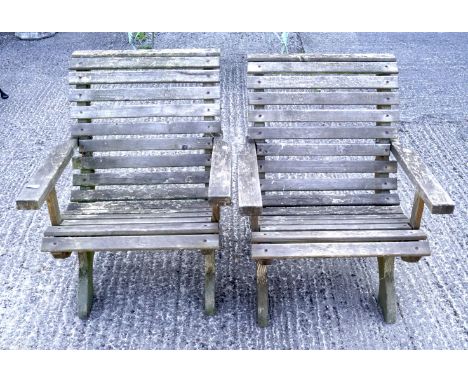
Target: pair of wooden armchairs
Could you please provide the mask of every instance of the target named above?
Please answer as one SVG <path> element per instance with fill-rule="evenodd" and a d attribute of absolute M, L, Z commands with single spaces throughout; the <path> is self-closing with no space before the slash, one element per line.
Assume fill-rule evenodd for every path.
<path fill-rule="evenodd" d="M 248 57 L 247 89 L 250 109 L 247 144 L 239 156 L 239 206 L 242 213 L 251 217 L 252 235 L 252 255 L 257 271 L 257 319 L 260 326 L 268 325 L 268 300 L 267 267 L 274 259 L 340 257 L 377 257 L 380 283 L 378 296 L 386 322 L 395 322 L 394 258 L 399 257 L 406 261 L 415 261 L 431 253 L 420 224 L 424 205 L 433 213 L 452 213 L 454 203 L 415 154 L 401 146 L 397 139 L 397 128 L 391 124 L 399 120 L 397 67 L 394 56 L 386 54 L 301 54 L 297 55 L 252 55 Z M 205 312 L 212 315 L 215 310 L 215 251 L 220 248 L 219 233 L 220 207 L 231 203 L 231 148 L 221 138 L 219 50 L 84 51 L 73 53 L 70 66 L 71 138 L 56 148 L 25 186 L 17 200 L 18 209 L 38 209 L 46 200 L 52 225 L 44 233 L 41 250 L 63 259 L 77 251 L 79 260 L 78 315 L 83 319 L 90 314 L 93 292 L 93 254 L 98 251 L 199 249 L 205 258 Z M 397 161 L 417 188 L 410 219 L 403 214 L 396 189 Z M 60 213 L 54 184 L 72 158 L 74 170 L 70 205 Z"/>

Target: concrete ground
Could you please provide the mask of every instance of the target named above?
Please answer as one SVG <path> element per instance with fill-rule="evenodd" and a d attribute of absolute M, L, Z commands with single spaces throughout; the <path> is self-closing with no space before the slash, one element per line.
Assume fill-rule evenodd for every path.
<path fill-rule="evenodd" d="M 421 155 L 455 201 L 456 209 L 452 216 L 432 216 L 426 211 L 422 225 L 428 234 L 433 255 L 415 264 L 396 262 L 396 286 L 398 297 L 398 322 L 392 326 L 384 323 L 376 301 L 378 280 L 376 259 L 288 261 L 272 265 L 269 275 L 272 322 L 267 329 L 256 327 L 254 265 L 249 258 L 247 221 L 238 214 L 234 181 L 234 207 L 223 209 L 224 251 L 218 255 L 217 286 L 218 315 L 208 318 L 202 314 L 202 257 L 189 251 L 165 253 L 98 253 L 95 262 L 95 302 L 89 321 L 78 320 L 75 311 L 77 261 L 75 256 L 60 262 L 39 251 L 42 233 L 48 224 L 46 209 L 36 212 L 16 211 L 14 201 L 22 186 L 54 145 L 66 138 L 68 133 L 67 65 L 71 51 L 78 49 L 128 49 L 125 33 L 112 34 L 60 33 L 49 39 L 37 41 L 21 41 L 4 32 L 0 36 L 0 87 L 11 96 L 0 103 L 0 349 L 349 349 L 466 349 L 468 345 L 467 156 L 467 94 L 468 34 L 327 34 L 291 33 L 290 52 L 393 52 L 399 61 L 401 93 L 401 139 Z M 242 144 L 246 125 L 245 54 L 249 52 L 279 52 L 280 46 L 274 34 L 161 34 L 157 33 L 155 48 L 213 47 L 222 48 L 222 78 L 224 135 L 234 148 L 234 175 L 237 170 L 237 154 Z M 399 186 L 404 209 L 408 211 L 414 190 L 402 175 Z M 60 203 L 65 207 L 70 191 L 70 168 L 58 184 Z"/>

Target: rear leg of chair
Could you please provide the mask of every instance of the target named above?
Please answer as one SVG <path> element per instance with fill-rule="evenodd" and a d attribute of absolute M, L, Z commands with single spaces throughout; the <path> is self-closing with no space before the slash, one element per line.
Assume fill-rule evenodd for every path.
<path fill-rule="evenodd" d="M 379 279 L 379 291 L 378 300 L 383 312 L 385 323 L 395 323 L 397 310 L 396 299 L 396 295 L 394 281 L 394 257 L 387 256 L 385 257 L 378 257 Z"/>
<path fill-rule="evenodd" d="M 78 252 L 79 268 L 78 294 L 77 298 L 78 302 L 78 314 L 79 318 L 84 319 L 88 317 L 91 310 L 93 299 L 93 264 L 94 252 Z"/>
<path fill-rule="evenodd" d="M 210 315 L 215 315 L 215 250 L 203 250 L 204 259 L 205 267 L 205 277 L 204 300 L 204 308 L 205 314 Z"/>
<path fill-rule="evenodd" d="M 267 267 L 267 263 L 264 261 L 257 261 L 256 266 L 257 295 L 257 322 L 260 327 L 264 327 L 268 326 L 269 322 L 269 313 L 268 290 Z"/>

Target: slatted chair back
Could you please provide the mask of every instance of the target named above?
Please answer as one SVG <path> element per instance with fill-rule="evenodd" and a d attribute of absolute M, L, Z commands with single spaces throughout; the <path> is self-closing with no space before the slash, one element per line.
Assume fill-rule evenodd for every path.
<path fill-rule="evenodd" d="M 397 171 L 396 162 L 389 160 L 390 148 L 390 139 L 396 137 L 397 129 L 391 124 L 399 120 L 398 72 L 395 56 L 386 54 L 321 55 L 317 54 L 279 55 L 248 55 L 248 69 L 247 84 L 250 109 L 248 116 L 248 138 L 256 143 L 259 173 L 264 206 L 333 205 L 385 205 L 398 204 L 398 196 L 388 192 L 397 188 L 397 179 L 388 175 Z"/>
<path fill-rule="evenodd" d="M 81 171 L 73 175 L 73 185 L 80 186 L 79 190 L 72 191 L 72 201 L 85 202 L 106 201 L 181 199 L 206 199 L 213 137 L 221 133 L 220 120 L 219 51 L 212 49 L 192 49 L 186 50 L 89 51 L 74 52 L 71 59 L 69 76 L 72 125 L 71 135 L 79 139 L 80 156 L 73 159 L 73 167 Z"/>

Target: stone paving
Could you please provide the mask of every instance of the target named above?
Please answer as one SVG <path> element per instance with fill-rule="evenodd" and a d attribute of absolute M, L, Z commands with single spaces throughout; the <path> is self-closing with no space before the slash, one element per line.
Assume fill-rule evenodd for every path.
<path fill-rule="evenodd" d="M 400 70 L 401 104 L 400 139 L 420 154 L 456 202 L 456 210 L 453 216 L 432 216 L 426 211 L 422 224 L 429 236 L 433 256 L 413 265 L 396 260 L 396 286 L 398 297 L 398 323 L 385 325 L 376 302 L 378 279 L 376 259 L 278 261 L 269 273 L 272 322 L 267 329 L 257 328 L 255 320 L 255 269 L 249 258 L 247 220 L 238 214 L 234 181 L 234 206 L 223 209 L 224 251 L 217 256 L 217 316 L 206 318 L 202 312 L 202 257 L 192 251 L 140 253 L 98 253 L 95 262 L 95 302 L 89 321 L 78 320 L 75 311 L 77 261 L 75 256 L 60 262 L 39 251 L 42 233 L 48 224 L 46 208 L 36 212 L 16 211 L 14 201 L 22 186 L 54 145 L 66 138 L 68 133 L 67 68 L 70 52 L 79 49 L 128 49 L 126 33 L 60 33 L 51 38 L 38 41 L 20 41 L 9 33 L 0 33 L 0 87 L 11 97 L 0 102 L 0 348 L 5 349 L 467 349 L 468 342 L 467 189 L 467 94 L 468 34 L 409 34 L 349 33 L 343 34 L 291 33 L 290 52 L 390 52 L 396 54 Z M 246 128 L 245 55 L 250 52 L 280 52 L 279 42 L 273 34 L 238 33 L 226 34 L 157 33 L 154 48 L 213 47 L 222 48 L 222 99 L 224 136 L 233 146 L 235 175 L 237 171 L 237 153 L 242 146 Z M 414 190 L 401 171 L 399 187 L 404 209 L 409 210 Z M 69 196 L 71 172 L 68 168 L 58 185 L 60 204 L 65 207 Z"/>

